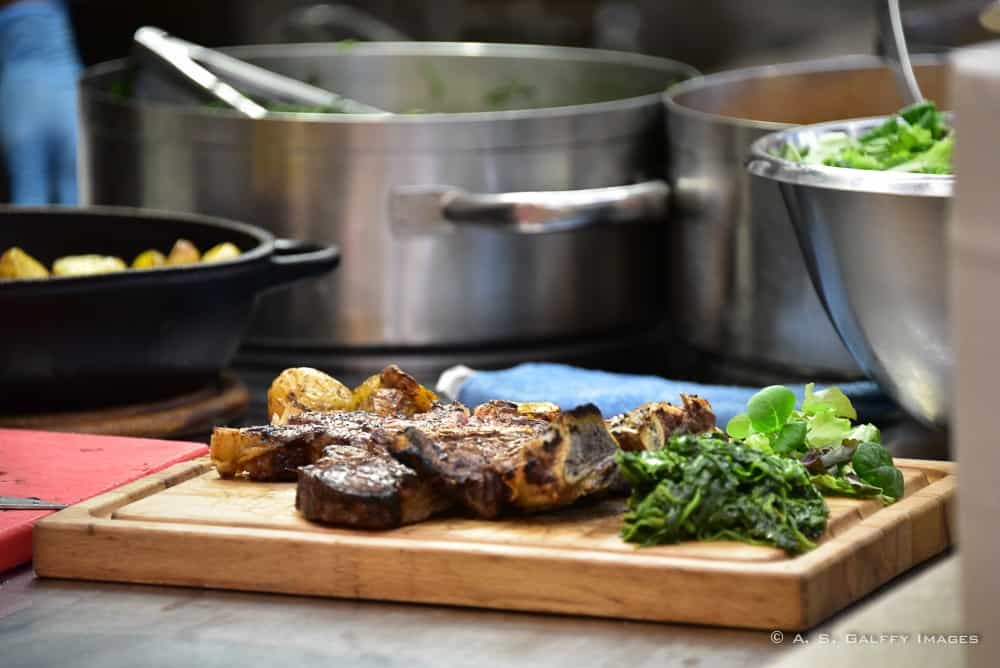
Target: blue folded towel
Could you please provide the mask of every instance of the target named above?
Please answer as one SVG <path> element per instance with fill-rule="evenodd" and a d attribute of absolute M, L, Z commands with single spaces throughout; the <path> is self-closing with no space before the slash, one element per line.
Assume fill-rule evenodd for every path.
<path fill-rule="evenodd" d="M 456 374 L 451 370 L 445 372 L 439 385 L 446 395 L 471 407 L 494 398 L 520 402 L 549 401 L 566 410 L 588 402 L 597 405 L 605 417 L 625 412 L 649 401 L 667 401 L 679 405 L 681 392 L 698 395 L 705 398 L 711 403 L 721 427 L 732 417 L 744 411 L 748 399 L 761 388 L 701 384 L 692 382 L 669 380 L 655 376 L 612 373 L 547 363 L 526 363 L 501 371 L 471 371 L 458 374 L 461 385 L 444 381 L 450 374 L 453 380 Z M 889 417 L 899 409 L 870 380 L 839 385 L 855 406 L 861 420 L 876 422 Z M 805 385 L 789 386 L 801 400 Z"/>

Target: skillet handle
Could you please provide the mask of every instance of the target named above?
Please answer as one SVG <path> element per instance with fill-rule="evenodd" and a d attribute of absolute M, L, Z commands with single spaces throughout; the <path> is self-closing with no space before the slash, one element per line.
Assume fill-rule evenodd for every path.
<path fill-rule="evenodd" d="M 276 288 L 306 278 L 318 276 L 332 271 L 340 263 L 340 252 L 337 247 L 287 239 L 277 239 L 274 243 L 274 252 L 269 261 L 269 272 L 265 280 L 264 289 Z"/>
<path fill-rule="evenodd" d="M 468 192 L 448 186 L 399 186 L 390 193 L 390 216 L 394 229 L 401 234 L 440 231 L 449 227 L 490 227 L 515 234 L 535 234 L 571 230 L 583 227 L 625 224 L 654 221 L 663 218 L 667 212 L 670 187 L 663 180 L 650 180 L 636 184 L 598 188 L 560 191 L 533 191 L 490 194 Z"/>

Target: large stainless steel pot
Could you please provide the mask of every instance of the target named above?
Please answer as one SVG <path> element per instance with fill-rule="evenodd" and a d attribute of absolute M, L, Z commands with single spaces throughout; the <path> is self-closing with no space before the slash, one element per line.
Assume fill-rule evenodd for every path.
<path fill-rule="evenodd" d="M 283 236 L 338 244 L 342 252 L 342 273 L 262 300 L 249 338 L 253 342 L 286 346 L 402 348 L 446 344 L 485 345 L 632 330 L 663 318 L 661 226 L 621 224 L 662 219 L 668 195 L 663 176 L 661 91 L 696 72 L 674 61 L 636 55 L 569 48 L 470 44 L 384 43 L 345 48 L 335 45 L 277 45 L 230 49 L 231 54 L 389 110 L 429 112 L 388 117 L 317 115 L 251 120 L 215 110 L 132 100 L 113 93 L 127 71 L 125 62 L 106 63 L 86 72 L 81 83 L 81 196 L 83 201 L 204 212 L 250 221 Z"/>
<path fill-rule="evenodd" d="M 889 69 L 874 57 L 853 56 L 727 72 L 683 83 L 666 95 L 670 180 L 674 192 L 670 226 L 674 291 L 669 302 L 672 318 L 681 340 L 716 357 L 726 373 L 741 369 L 812 378 L 857 376 L 860 372 L 830 322 L 811 283 L 795 234 L 776 183 L 750 178 L 743 167 L 753 141 L 770 132 L 795 125 L 891 113 L 902 105 Z M 946 68 L 941 62 L 916 59 L 918 78 L 926 96 L 947 105 Z"/>

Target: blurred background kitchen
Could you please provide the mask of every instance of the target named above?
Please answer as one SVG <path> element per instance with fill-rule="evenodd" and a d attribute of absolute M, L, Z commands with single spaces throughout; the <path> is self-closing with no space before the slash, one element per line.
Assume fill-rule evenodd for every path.
<path fill-rule="evenodd" d="M 213 45 L 349 40 L 471 41 L 527 43 L 606 48 L 662 56 L 688 63 L 704 72 L 839 54 L 870 52 L 876 40 L 875 14 L 871 0 L 842 0 L 838 2 L 799 2 L 795 0 L 616 0 L 434 0 L 426 2 L 387 0 L 323 3 L 300 0 L 221 0 L 210 4 L 193 0 L 136 3 L 125 0 L 72 0 L 71 8 L 82 57 L 87 64 L 122 56 L 129 51 L 133 31 L 142 24 L 152 24 L 196 42 Z M 912 51 L 941 50 L 985 38 L 988 34 L 976 19 L 982 0 L 906 0 L 901 4 Z"/>
<path fill-rule="evenodd" d="M 8 21 L 1 50 L 5 69 L 4 130 L 9 136 L 45 125 L 45 145 L 6 154 L 22 173 L 47 150 L 46 184 L 35 178 L 18 203 L 113 204 L 214 214 L 261 225 L 279 236 L 341 245 L 345 266 L 334 275 L 263 298 L 235 363 L 260 408 L 265 383 L 286 365 L 307 364 L 355 377 L 391 360 L 430 380 L 454 364 L 497 368 L 535 359 L 744 385 L 816 379 L 843 381 L 862 377 L 816 298 L 779 197 L 742 173 L 741 155 L 723 155 L 726 146 L 746 143 L 776 123 L 804 123 L 889 112 L 901 104 L 885 72 L 866 80 L 851 73 L 880 67 L 877 61 L 836 60 L 845 54 L 878 53 L 881 48 L 874 0 L 831 2 L 704 0 L 569 1 L 555 0 L 315 3 L 298 0 L 138 3 L 121 0 L 71 0 L 64 36 Z M 332 150 L 323 159 L 296 144 L 298 132 L 354 150 L 360 139 L 338 140 L 348 124 L 325 135 L 315 125 L 272 124 L 276 134 L 254 134 L 236 121 L 220 121 L 226 146 L 197 138 L 215 128 L 211 113 L 182 124 L 171 110 L 151 111 L 107 97 L 126 71 L 88 70 L 79 125 L 72 82 L 80 69 L 131 54 L 135 29 L 150 24 L 204 46 L 371 41 L 497 42 L 599 48 L 671 59 L 637 62 L 645 82 L 609 64 L 603 76 L 617 86 L 628 79 L 635 89 L 610 96 L 648 95 L 692 74 L 824 58 L 814 69 L 832 72 L 826 79 L 802 72 L 769 89 L 773 71 L 746 72 L 750 86 L 712 83 L 680 94 L 668 109 L 669 141 L 664 145 L 659 124 L 629 117 L 631 139 L 616 145 L 614 158 L 595 136 L 576 135 L 557 156 L 538 144 L 519 158 L 501 150 L 479 157 L 444 150 L 458 134 L 444 133 L 430 163 L 417 151 L 362 170 L 370 155 Z M 652 226 L 525 237 L 475 229 L 450 237 L 408 239 L 368 225 L 391 185 L 451 178 L 454 185 L 488 192 L 612 186 L 666 176 L 673 189 L 669 229 Z M 383 62 L 359 52 L 356 66 L 318 66 L 323 59 L 268 57 L 266 51 L 243 56 L 362 99 L 406 108 L 421 91 L 400 79 L 405 55 L 362 72 L 360 62 Z M 911 0 L 903 3 L 903 21 L 912 52 L 940 52 L 990 38 L 978 20 L 983 0 Z M 448 97 L 489 95 L 514 80 L 525 91 L 556 91 L 562 83 L 597 77 L 598 67 L 548 70 L 496 71 L 448 70 L 448 57 L 427 56 L 447 73 Z M 943 69 L 929 64 L 921 73 L 932 96 L 945 104 Z M 705 129 L 696 121 L 702 111 L 733 119 Z M 79 194 L 73 182 L 77 131 L 82 151 Z M 597 254 L 605 264 L 599 276 L 578 258 Z M 653 251 L 666 234 L 674 256 L 666 260 Z M 504 141 L 500 125 L 483 125 L 492 141 Z M 41 0 L 4 2 L 7 14 Z M 506 93 L 505 108 L 517 108 L 517 86 Z M 567 89 L 562 99 L 578 104 L 583 93 Z M 391 140 L 396 148 L 418 137 L 417 132 Z M 348 61 L 347 52 L 330 51 L 330 63 Z M 545 133 L 583 125 L 538 125 Z M 542 53 L 539 62 L 558 61 L 566 54 Z M 664 270 L 672 288 L 661 289 Z"/>
<path fill-rule="evenodd" d="M 352 385 L 387 363 L 397 363 L 428 384 L 459 364 L 488 370 L 541 360 L 713 384 L 721 397 L 735 385 L 849 383 L 867 399 L 894 455 L 954 459 L 946 430 L 953 401 L 946 293 L 946 200 L 877 208 L 890 224 L 866 226 L 848 243 L 885 253 L 867 266 L 876 277 L 846 299 L 868 304 L 882 335 L 848 352 L 817 295 L 785 205 L 774 184 L 751 179 L 744 168 L 750 143 L 769 132 L 798 125 L 893 113 L 904 103 L 883 60 L 876 0 L 509 0 L 314 2 L 303 0 L 69 0 L 0 0 L 0 125 L 6 149 L 0 175 L 0 202 L 122 205 L 214 215 L 257 225 L 278 237 L 339 247 L 339 270 L 266 296 L 231 319 L 222 352 L 187 378 L 181 397 L 123 395 L 120 404 L 150 400 L 161 421 L 135 426 L 114 413 L 114 433 L 168 437 L 202 433 L 214 425 L 266 422 L 265 390 L 279 370 L 292 366 L 320 367 Z M 334 113 L 323 119 L 280 116 L 259 121 L 198 105 L 145 104 L 130 86 L 130 64 L 109 62 L 134 54 L 134 31 L 150 25 L 204 46 L 327 44 L 312 50 L 254 48 L 234 52 L 252 62 L 399 113 L 444 101 L 468 112 L 430 120 L 417 114 L 358 124 Z M 663 199 L 639 225 L 602 226 L 532 236 L 505 224 L 416 233 L 428 206 L 447 219 L 441 198 L 397 199 L 396 187 L 443 184 L 477 194 L 627 188 L 637 204 Z M 903 0 L 903 26 L 924 94 L 950 110 L 950 74 L 940 54 L 996 37 L 978 21 L 986 0 Z M 39 403 L 0 426 L 89 431 Z M 396 51 L 369 41 L 532 44 L 623 51 L 624 56 L 601 52 L 406 45 Z M 0 350 L 0 381 L 8 381 L 21 358 L 48 361 L 45 345 L 27 334 L 16 341 L 28 354 Z M 41 2 L 66 7 L 69 13 L 42 30 L 10 17 Z M 207 347 L 201 335 L 166 326 L 149 330 L 163 340 L 168 329 L 193 350 Z M 26 365 L 17 372 L 61 385 L 58 365 Z M 85 385 L 105 371 L 94 363 L 73 375 Z M 141 362 L 132 361 L 133 380 L 154 389 Z M 44 174 L 14 189 L 9 172 Z M 108 420 L 100 405 L 95 417 L 73 412 L 73 420 Z M 886 349 L 897 355 L 896 368 L 882 368 Z M 37 130 L 43 141 L 30 146 L 17 143 Z"/>

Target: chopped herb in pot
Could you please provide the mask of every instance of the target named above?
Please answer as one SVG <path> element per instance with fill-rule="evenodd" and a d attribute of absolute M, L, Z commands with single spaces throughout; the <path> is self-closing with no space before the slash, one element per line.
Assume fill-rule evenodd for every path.
<path fill-rule="evenodd" d="M 648 545 L 692 539 L 709 540 L 735 540 L 778 547 L 792 555 L 814 548 L 814 542 L 825 530 L 828 510 L 807 469 L 797 460 L 728 441 L 714 434 L 686 435 L 672 438 L 664 449 L 658 451 L 620 452 L 617 456 L 618 467 L 633 487 L 621 535 L 625 540 Z M 783 412 L 783 400 L 775 405 Z"/>
<path fill-rule="evenodd" d="M 778 156 L 795 162 L 858 169 L 940 174 L 952 174 L 951 158 L 954 145 L 954 132 L 932 102 L 921 102 L 902 109 L 878 126 L 856 138 L 841 132 L 830 132 L 820 137 L 814 146 L 795 146 L 789 142 L 777 151 Z"/>

